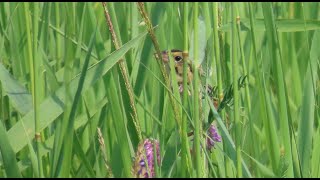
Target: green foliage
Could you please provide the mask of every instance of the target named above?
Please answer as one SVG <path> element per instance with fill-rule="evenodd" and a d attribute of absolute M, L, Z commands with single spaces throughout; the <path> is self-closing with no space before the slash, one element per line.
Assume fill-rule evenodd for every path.
<path fill-rule="evenodd" d="M 155 167 L 156 177 L 320 177 L 319 141 L 320 136 L 319 85 L 320 34 L 319 3 L 276 2 L 272 3 L 204 3 L 152 2 L 144 3 L 144 12 L 139 11 L 137 3 L 106 3 L 120 49 L 116 48 L 109 29 L 102 3 L 56 2 L 36 3 L 0 2 L 0 177 L 134 177 L 132 169 L 139 142 L 147 138 L 157 139 L 160 143 L 161 163 Z M 180 95 L 174 70 L 169 75 L 170 87 L 164 80 L 161 70 L 162 62 L 154 57 L 157 42 L 161 50 L 180 49 L 188 52 L 194 67 L 202 64 L 203 76 L 195 77 L 189 85 L 184 84 L 184 92 Z M 206 149 L 207 137 L 206 133 L 211 123 L 216 124 L 223 141 L 215 143 L 215 148 L 210 151 Z M 142 14 L 147 15 L 152 24 L 146 23 Z M 35 137 L 39 132 L 41 141 L 36 143 Z M 172 70 L 175 63 L 169 63 Z M 131 87 L 125 84 L 128 79 Z M 208 92 L 207 87 L 213 87 Z"/>

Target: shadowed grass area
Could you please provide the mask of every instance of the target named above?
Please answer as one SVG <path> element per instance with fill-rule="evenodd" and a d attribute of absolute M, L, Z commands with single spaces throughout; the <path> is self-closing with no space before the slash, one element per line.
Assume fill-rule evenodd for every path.
<path fill-rule="evenodd" d="M 319 52 L 320 36 L 319 3 L 290 2 L 242 3 L 209 2 L 203 3 L 168 2 L 122 3 L 35 2 L 31 3 L 11 2 L 1 2 L 0 7 L 0 129 L 0 177 L 210 177 L 320 177 L 320 152 L 319 105 Z"/>

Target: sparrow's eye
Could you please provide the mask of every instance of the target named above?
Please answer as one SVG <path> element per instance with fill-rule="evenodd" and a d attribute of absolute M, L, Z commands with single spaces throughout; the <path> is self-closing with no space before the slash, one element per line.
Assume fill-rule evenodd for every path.
<path fill-rule="evenodd" d="M 180 56 L 175 56 L 174 58 L 176 62 L 177 62 L 181 61 L 182 57 Z"/>

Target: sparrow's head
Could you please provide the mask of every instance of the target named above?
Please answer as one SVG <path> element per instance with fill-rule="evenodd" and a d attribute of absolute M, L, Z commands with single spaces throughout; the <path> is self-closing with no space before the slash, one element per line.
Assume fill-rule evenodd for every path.
<path fill-rule="evenodd" d="M 181 85 L 183 82 L 183 64 L 184 60 L 182 55 L 183 51 L 175 49 L 172 49 L 170 52 L 166 50 L 161 52 L 162 58 L 163 63 L 166 65 L 168 74 L 170 71 L 169 64 L 169 60 L 174 60 L 174 68 L 177 75 L 177 80 L 179 85 Z M 190 62 L 188 62 L 187 76 L 188 78 L 187 80 L 188 84 L 192 81 L 193 75 L 192 66 Z M 157 54 L 154 55 L 157 57 Z M 168 57 L 171 55 L 171 58 Z"/>
<path fill-rule="evenodd" d="M 168 63 L 169 61 L 169 54 L 171 54 L 172 58 L 175 62 L 175 63 L 179 63 L 183 64 L 183 59 L 182 52 L 181 50 L 173 49 L 169 52 L 166 50 L 167 51 L 162 51 L 162 60 L 164 63 Z"/>

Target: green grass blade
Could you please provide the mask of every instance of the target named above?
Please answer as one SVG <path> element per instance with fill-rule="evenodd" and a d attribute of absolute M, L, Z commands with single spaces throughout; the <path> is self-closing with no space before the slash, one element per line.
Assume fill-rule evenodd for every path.
<path fill-rule="evenodd" d="M 84 83 L 86 76 L 90 58 L 93 47 L 95 41 L 96 31 L 92 34 L 89 45 L 89 50 L 85 59 L 85 61 L 82 70 L 74 99 L 72 104 L 71 111 L 69 115 L 67 129 L 66 133 L 64 135 L 64 143 L 62 147 L 62 149 L 60 153 L 59 160 L 62 160 L 62 164 L 58 162 L 58 166 L 60 166 L 61 170 L 56 172 L 58 177 L 62 176 L 63 177 L 68 177 L 70 169 L 71 169 L 71 164 L 68 162 L 72 161 L 73 137 L 73 131 L 76 114 L 76 112 L 80 98 L 81 95 L 83 90 Z M 78 52 L 80 52 L 80 46 L 78 46 Z"/>
<path fill-rule="evenodd" d="M 89 175 L 91 176 L 89 177 L 95 177 L 95 174 L 91 164 L 90 163 L 90 162 L 82 148 L 82 147 L 79 141 L 79 137 L 75 134 L 74 135 L 74 143 L 75 147 L 74 148 L 76 149 L 75 152 L 79 158 L 80 158 L 87 170 Z"/>
<path fill-rule="evenodd" d="M 199 61 L 199 45 L 200 45 L 198 41 L 199 39 L 198 34 L 199 31 L 198 22 L 199 5 L 196 1 L 193 5 L 193 16 L 194 34 L 194 38 L 193 36 L 194 42 L 194 47 L 193 51 L 194 57 L 193 55 L 194 61 L 193 67 L 195 75 L 193 82 L 194 93 L 193 96 L 193 119 L 195 128 L 194 133 L 194 141 L 193 148 L 195 153 L 193 154 L 194 156 L 196 175 L 199 178 L 204 177 L 203 171 L 202 160 L 201 156 L 203 156 L 203 154 L 200 149 L 202 149 L 201 148 L 200 144 L 202 140 L 200 132 L 201 131 L 201 127 L 200 123 L 202 122 L 202 119 L 200 119 L 200 100 L 198 91 L 199 87 L 199 82 L 198 70 L 197 66 L 200 64 Z M 205 37 L 205 32 L 204 35 Z"/>
<path fill-rule="evenodd" d="M 285 149 L 284 159 L 288 165 L 288 169 L 284 172 L 286 177 L 293 177 L 293 168 L 292 159 L 291 144 L 289 126 L 289 121 L 287 105 L 287 96 L 285 84 L 283 74 L 283 65 L 280 48 L 279 47 L 279 41 L 277 37 L 277 27 L 275 23 L 273 9 L 271 3 L 262 3 L 264 18 L 267 31 L 266 32 L 268 43 L 268 49 L 271 54 L 272 61 L 275 65 L 275 74 L 276 84 L 278 92 L 277 96 L 279 99 L 279 111 L 280 129 L 280 133 L 282 138 L 282 142 Z"/>
<path fill-rule="evenodd" d="M 188 142 L 187 135 L 187 114 L 186 112 L 182 112 L 182 135 L 181 139 L 182 143 L 181 151 L 182 157 L 182 168 L 181 177 L 190 177 L 191 161 L 191 157 L 189 149 L 190 149 Z M 184 2 L 183 5 L 183 28 L 184 42 L 184 46 L 183 51 L 188 53 L 188 17 L 189 11 L 188 6 L 188 2 Z M 183 87 L 187 87 L 187 65 L 188 57 L 184 52 L 183 56 L 184 61 L 185 59 L 183 66 L 184 70 L 183 71 L 183 79 L 184 79 L 183 83 Z M 188 92 L 189 91 L 183 91 L 183 96 L 182 94 L 183 100 L 183 106 L 186 110 L 187 109 L 188 103 L 188 98 L 187 100 Z"/>
<path fill-rule="evenodd" d="M 252 157 L 250 155 L 249 158 L 250 158 L 254 161 L 257 166 L 257 167 L 260 171 L 263 176 L 264 174 L 264 177 L 270 178 L 274 178 L 278 177 L 274 174 L 274 172 L 264 165 Z"/>
<path fill-rule="evenodd" d="M 237 161 L 236 158 L 236 153 L 235 144 L 232 139 L 225 125 L 217 111 L 216 111 L 214 106 L 210 99 L 207 99 L 214 116 L 214 118 L 216 118 L 218 124 L 221 129 L 221 133 L 222 141 L 224 141 L 226 144 L 228 149 L 230 149 L 230 152 L 225 152 L 231 154 L 226 154 L 233 162 L 235 165 Z M 244 160 L 242 159 L 241 165 L 242 164 L 243 177 L 252 177 L 252 176 Z M 206 98 L 208 98 L 207 96 Z"/>
<path fill-rule="evenodd" d="M 312 155 L 311 164 L 312 162 L 311 169 L 311 177 L 315 178 L 319 178 L 320 176 L 320 152 L 319 154 L 320 148 L 320 143 L 315 143 L 313 148 L 312 151 Z M 319 127 L 316 133 L 315 131 L 316 135 L 314 137 L 315 140 L 319 140 L 320 138 L 320 129 Z"/>
<path fill-rule="evenodd" d="M 92 66 L 88 70 L 87 77 L 84 83 L 84 91 L 89 88 L 98 80 L 111 69 L 124 54 L 129 50 L 137 45 L 148 32 L 144 32 L 132 40 L 122 46 L 119 50 L 115 51 L 111 54 L 102 60 Z M 45 99 L 41 104 L 39 109 L 40 129 L 44 129 L 50 124 L 63 112 L 64 102 L 65 97 L 64 92 L 65 86 L 63 86 L 57 90 L 55 94 Z M 13 139 L 10 142 L 14 151 L 17 152 L 21 150 L 26 144 L 26 139 L 28 135 L 30 139 L 33 138 L 34 132 L 34 125 L 30 123 L 33 118 L 33 113 L 29 112 L 13 127 L 8 131 L 8 135 L 9 139 Z M 70 83 L 71 91 L 75 92 L 76 88 L 76 84 L 79 80 L 79 76 L 75 76 Z M 28 134 L 24 134 L 22 122 L 25 124 Z M 16 140 L 15 136 L 16 137 L 21 137 L 20 139 Z"/>
<path fill-rule="evenodd" d="M 254 23 L 255 25 L 255 20 L 253 12 L 253 7 L 254 3 L 248 3 L 249 7 L 250 21 L 250 26 L 252 30 L 251 35 L 253 51 L 253 56 L 254 68 L 255 72 L 253 75 L 257 77 L 255 78 L 257 82 L 256 85 L 257 87 L 255 88 L 258 92 L 259 97 L 258 102 L 260 102 L 259 107 L 259 116 L 262 120 L 262 122 L 264 125 L 265 135 L 270 138 L 266 139 L 266 143 L 268 147 L 273 147 L 268 150 L 269 155 L 271 160 L 272 166 L 274 173 L 278 168 L 279 160 L 280 156 L 278 138 L 276 132 L 277 132 L 274 120 L 269 112 L 269 104 L 267 100 L 267 91 L 264 90 L 266 89 L 265 82 L 264 73 L 260 73 L 261 66 L 259 66 L 259 64 L 263 59 L 257 57 L 258 55 L 257 46 L 258 48 L 258 43 L 255 42 L 257 38 Z M 262 65 L 262 69 L 264 69 L 263 63 Z M 253 118 L 256 119 L 258 118 Z"/>
<path fill-rule="evenodd" d="M 231 45 L 232 54 L 231 52 L 232 64 L 232 78 L 233 84 L 234 110 L 234 123 L 236 127 L 235 128 L 235 135 L 237 163 L 236 168 L 237 166 L 237 177 L 240 178 L 243 176 L 242 173 L 242 169 L 241 165 L 242 161 L 241 150 L 241 139 L 242 135 L 240 125 L 240 100 L 239 96 L 238 77 L 238 65 L 239 67 L 238 59 L 237 50 L 238 52 L 237 43 L 237 22 L 236 6 L 232 2 L 231 7 L 231 13 L 232 27 L 231 35 L 232 40 Z"/>
<path fill-rule="evenodd" d="M 106 177 L 133 177 L 132 169 L 139 139 L 152 138 L 160 141 L 161 163 L 154 163 L 155 177 L 206 177 L 210 178 L 237 177 L 320 177 L 320 146 L 318 142 L 320 137 L 319 83 L 320 51 L 318 52 L 320 25 L 320 3 L 289 2 L 241 3 L 198 3 L 198 14 L 194 11 L 197 3 L 161 2 L 129 3 L 125 2 L 107 3 L 114 30 L 118 38 L 120 50 L 115 45 L 107 25 L 104 9 L 100 2 L 85 3 L 71 2 L 54 3 L 0 2 L 0 117 L 2 125 L 0 134 L 5 134 L 0 140 L 0 177 L 14 177 L 18 174 L 22 177 L 67 177 L 71 178 Z M 182 82 L 188 91 L 180 93 L 177 85 L 176 61 L 172 58 L 169 64 L 170 72 L 163 68 L 161 58 L 154 57 L 155 49 L 160 57 L 162 50 L 183 49 L 183 59 L 188 59 L 196 66 L 201 65 L 202 76 L 196 77 L 194 68 L 192 83 Z M 207 129 L 210 123 L 215 124 L 223 142 L 217 142 L 210 151 L 205 147 L 208 139 Z M 139 137 L 133 121 L 132 111 L 138 115 L 141 128 Z M 5 155 L 2 151 L 11 147 L 13 155 Z M 127 95 L 128 83 L 132 85 L 133 95 Z M 35 144 L 35 135 L 41 133 L 41 142 Z M 125 62 L 119 69 L 118 64 L 121 57 Z M 131 109 L 132 102 L 137 102 L 135 111 Z M 204 90 L 204 84 L 209 86 L 208 93 Z M 101 128 L 101 133 L 97 137 L 97 128 Z M 145 36 L 146 27 L 151 36 Z M 83 70 L 86 59 L 89 66 Z M 194 58 L 194 51 L 198 52 L 198 58 Z M 91 42 L 93 31 L 96 39 Z M 195 88 L 199 88 L 200 94 L 195 93 Z M 235 85 L 242 87 L 233 91 Z M 238 85 L 236 76 L 241 76 Z M 238 24 L 235 32 L 235 19 Z M 198 49 L 193 47 L 198 42 Z"/>
<path fill-rule="evenodd" d="M 306 21 L 298 19 L 276 19 L 275 21 L 277 28 L 279 32 L 296 32 L 303 31 L 308 30 L 306 31 L 316 30 L 320 29 L 320 21 L 318 20 L 306 20 Z M 244 19 L 241 19 L 240 27 L 241 31 L 249 31 L 250 29 L 250 20 L 246 18 L 242 18 Z M 255 19 L 255 29 L 258 31 L 266 31 L 266 28 L 264 24 L 264 19 Z M 226 23 L 228 24 L 224 24 L 221 28 L 218 29 L 221 31 L 230 31 L 231 29 L 231 23 Z"/>
<path fill-rule="evenodd" d="M 145 65 L 148 66 L 150 63 L 150 59 L 155 59 L 153 56 L 154 52 L 152 52 L 153 48 L 152 47 L 152 43 L 151 38 L 147 37 L 145 42 L 144 43 L 142 50 L 140 61 Z M 144 66 L 140 65 L 138 71 L 135 84 L 134 90 L 134 94 L 135 94 L 139 97 L 145 84 L 146 80 L 146 68 L 145 70 Z M 157 3 L 154 8 L 154 12 L 153 10 L 152 13 L 151 19 L 153 24 L 156 25 L 160 24 L 161 20 L 161 18 L 165 12 L 166 7 L 167 7 L 165 3 Z"/>
<path fill-rule="evenodd" d="M 6 173 L 7 177 L 12 178 L 20 178 L 22 177 L 18 167 L 15 154 L 10 144 L 10 141 L 8 137 L 5 129 L 2 123 L 0 123 L 0 135 L 1 139 L 0 144 L 0 149 L 3 161 L 4 168 Z"/>
<path fill-rule="evenodd" d="M 320 54 L 318 48 L 320 41 L 320 31 L 316 31 L 314 35 L 310 52 L 310 58 L 309 65 L 307 69 L 305 77 L 302 102 L 301 116 L 298 132 L 298 148 L 303 177 L 310 177 L 311 175 L 310 167 L 311 163 L 312 141 L 314 133 L 313 128 L 314 124 L 315 98 L 315 86 L 317 77 L 317 69 L 314 67 L 317 67 L 317 62 L 320 58 Z"/>
<path fill-rule="evenodd" d="M 13 107 L 22 115 L 24 115 L 28 113 L 33 107 L 31 94 L 22 86 L 20 82 L 15 79 L 14 78 L 2 64 L 1 62 L 0 65 L 0 80 L 2 84 L 2 90 L 3 90 L 5 94 L 7 94 Z"/>

